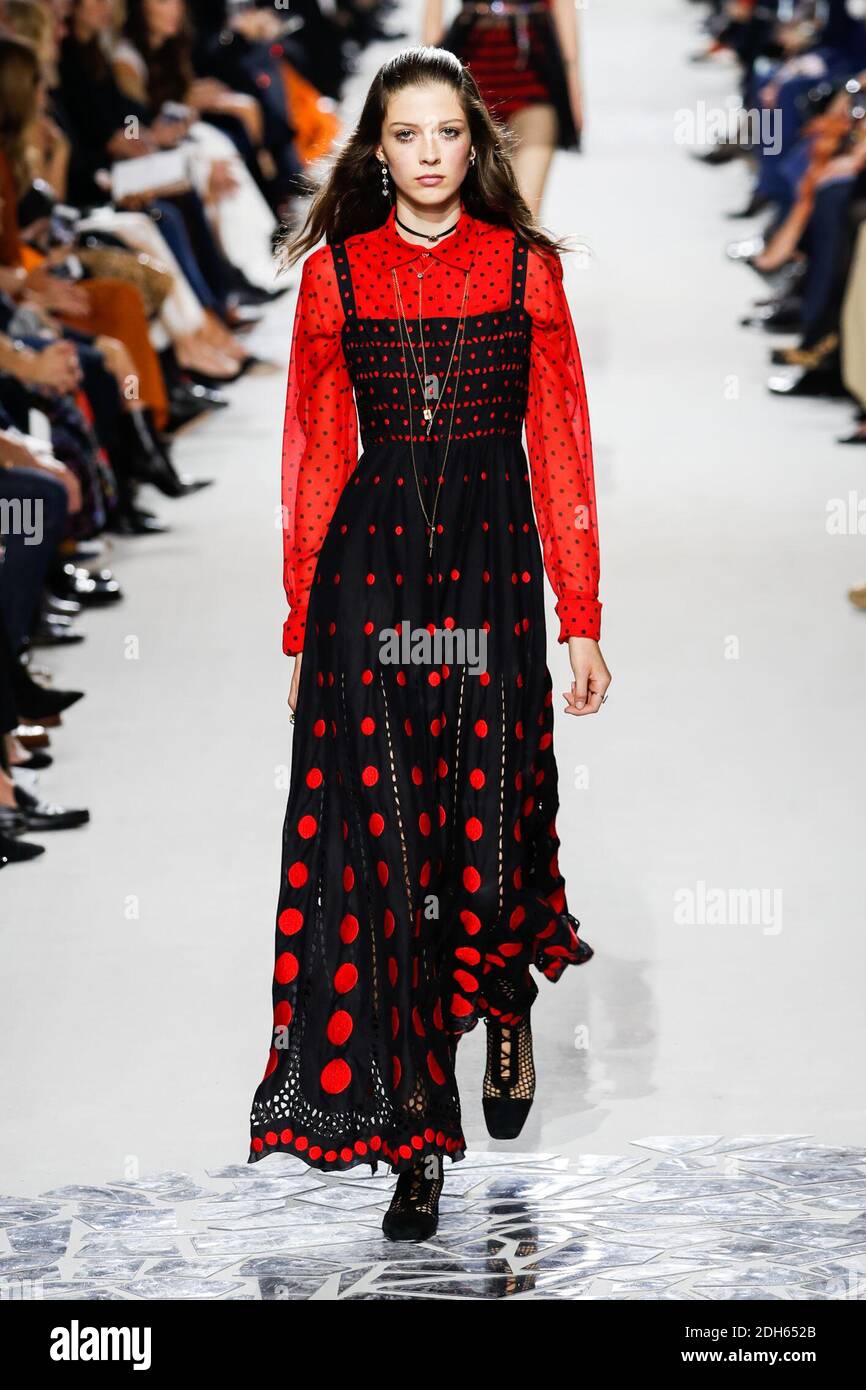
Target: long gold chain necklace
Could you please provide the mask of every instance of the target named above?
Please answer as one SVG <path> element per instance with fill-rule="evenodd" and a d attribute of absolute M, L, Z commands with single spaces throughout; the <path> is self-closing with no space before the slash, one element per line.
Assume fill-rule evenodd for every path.
<path fill-rule="evenodd" d="M 435 517 L 449 450 L 456 406 L 465 336 L 465 309 L 471 274 L 467 270 L 460 315 L 447 371 L 435 411 L 425 405 L 422 413 L 427 423 L 427 435 L 429 440 L 434 417 L 442 401 L 459 339 L 459 353 L 454 385 L 454 395 L 444 456 L 440 470 L 432 512 L 429 517 L 425 507 L 419 480 L 414 449 L 414 432 L 412 422 L 412 404 L 408 370 L 404 371 L 404 376 L 409 414 L 410 450 L 419 502 L 430 533 L 428 556 L 432 556 L 433 539 L 435 532 Z M 421 376 L 409 336 L 409 330 L 395 271 L 392 267 L 402 348 L 405 362 L 407 345 L 421 385 L 422 400 L 426 400 L 425 377 Z M 423 362 L 426 376 L 426 357 L 424 350 L 423 326 L 420 315 L 420 287 L 419 283 L 419 329 Z M 417 276 L 421 281 L 423 272 Z"/>
<path fill-rule="evenodd" d="M 428 402 L 428 379 L 422 313 L 422 287 L 423 277 L 426 272 L 416 272 L 419 284 L 418 318 L 419 340 L 423 364 L 419 367 L 416 354 L 411 342 L 407 316 L 395 268 L 391 268 L 398 313 L 398 319 L 405 328 L 410 353 L 424 403 L 422 411 L 423 417 L 427 424 L 427 434 L 429 439 L 436 414 L 444 398 L 445 389 L 451 369 L 465 311 L 465 307 L 468 295 L 470 272 L 466 271 L 466 277 L 458 324 L 446 372 L 441 389 L 438 393 L 435 407 L 431 408 Z"/>

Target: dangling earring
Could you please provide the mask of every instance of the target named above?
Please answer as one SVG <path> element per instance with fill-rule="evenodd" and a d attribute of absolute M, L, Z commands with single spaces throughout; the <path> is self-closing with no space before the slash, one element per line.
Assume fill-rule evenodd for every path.
<path fill-rule="evenodd" d="M 382 193 L 383 197 L 390 199 L 390 192 L 387 163 L 381 159 L 382 187 Z"/>
<path fill-rule="evenodd" d="M 474 166 L 476 161 L 476 152 L 473 147 L 470 152 L 468 163 L 470 168 Z"/>

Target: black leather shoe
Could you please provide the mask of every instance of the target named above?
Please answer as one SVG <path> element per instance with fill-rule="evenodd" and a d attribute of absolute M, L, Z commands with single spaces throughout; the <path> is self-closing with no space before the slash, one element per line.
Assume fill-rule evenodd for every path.
<path fill-rule="evenodd" d="M 768 303 L 760 306 L 751 314 L 746 316 L 740 320 L 742 326 L 759 328 L 769 333 L 803 333 L 804 329 L 802 321 L 802 301 L 796 294 L 772 300 Z"/>
<path fill-rule="evenodd" d="M 53 764 L 53 759 L 51 755 L 41 750 L 36 749 L 31 751 L 28 758 L 22 762 L 13 764 L 16 769 L 22 769 L 28 771 L 40 771 L 45 769 Z"/>
<path fill-rule="evenodd" d="M 210 478 L 198 479 L 177 473 L 172 464 L 167 459 L 153 466 L 147 477 L 138 474 L 140 481 L 147 482 L 154 486 L 164 495 L 171 498 L 179 498 L 198 491 L 212 484 L 214 480 Z"/>
<path fill-rule="evenodd" d="M 91 570 L 67 561 L 53 568 L 49 578 L 49 584 L 52 592 L 63 598 L 71 598 L 86 606 L 95 606 L 120 600 L 123 596 L 120 586 L 110 569 Z"/>
<path fill-rule="evenodd" d="M 191 377 L 195 383 L 203 387 L 215 390 L 220 390 L 225 387 L 230 386 L 239 380 L 242 374 L 240 370 L 230 377 L 221 378 L 215 377 L 200 371 L 190 372 Z"/>
<path fill-rule="evenodd" d="M 790 368 L 787 374 L 779 374 L 771 377 L 768 382 L 768 388 L 771 393 L 783 396 L 802 396 L 840 398 L 848 394 L 837 367 L 816 369 Z"/>
<path fill-rule="evenodd" d="M 40 801 L 31 793 L 16 785 L 14 789 L 15 797 L 24 820 L 26 830 L 46 831 L 77 827 L 90 821 L 90 812 L 85 809 L 67 809 L 57 805 Z"/>
<path fill-rule="evenodd" d="M 768 269 L 757 265 L 757 256 L 748 256 L 743 259 L 743 263 L 747 265 L 778 295 L 784 293 L 796 280 L 796 276 L 790 262 L 786 263 L 779 267 Z"/>
<path fill-rule="evenodd" d="M 24 818 L 19 807 L 0 805 L 0 833 L 10 837 L 20 834 L 26 828 Z"/>
<path fill-rule="evenodd" d="M 230 404 L 229 398 L 224 392 L 210 389 L 202 385 L 189 382 L 179 384 L 169 391 L 169 416 L 164 435 L 170 437 L 203 416 L 226 407 Z"/>
<path fill-rule="evenodd" d="M 73 627 L 69 620 L 58 616 L 53 616 L 49 614 L 42 617 L 32 632 L 30 638 L 32 645 L 41 647 L 52 646 L 70 645 L 78 643 L 84 640 L 85 636 L 83 632 Z"/>
<path fill-rule="evenodd" d="M 193 478 L 188 475 L 178 473 L 167 453 L 163 452 L 151 457 L 143 470 L 136 474 L 138 481 L 150 483 L 164 495 L 173 498 L 185 496 L 211 485 L 214 480 L 209 478 L 201 479 Z"/>
<path fill-rule="evenodd" d="M 256 312 L 254 306 L 244 306 L 233 300 L 230 295 L 228 303 L 227 324 L 235 333 L 246 333 L 256 326 L 261 322 L 263 315 Z"/>
<path fill-rule="evenodd" d="M 44 608 L 53 615 L 68 618 L 72 618 L 79 615 L 82 610 L 83 605 L 75 600 L 63 599 L 48 592 L 44 601 Z"/>
<path fill-rule="evenodd" d="M 804 274 L 804 262 L 795 260 L 788 261 L 779 268 L 772 270 L 764 270 L 754 264 L 754 258 L 749 257 L 745 261 L 765 282 L 771 290 L 775 299 L 781 301 L 800 289 Z"/>
<path fill-rule="evenodd" d="M 243 306 L 251 306 L 255 307 L 271 303 L 282 297 L 286 292 L 294 286 L 294 280 L 270 289 L 267 289 L 250 284 L 244 286 L 237 291 L 237 302 Z"/>
<path fill-rule="evenodd" d="M 229 397 L 220 388 L 209 388 L 196 383 L 188 375 L 182 381 L 172 388 L 169 394 L 169 401 L 171 413 L 177 412 L 190 417 L 227 407 L 230 403 Z"/>
<path fill-rule="evenodd" d="M 130 477 L 137 483 L 150 483 L 165 495 L 174 498 L 186 495 L 208 485 L 212 480 L 196 480 L 180 475 L 175 468 L 171 459 L 168 446 L 164 445 L 153 430 L 143 412 L 124 415 L 123 437 L 128 445 L 126 465 Z"/>
<path fill-rule="evenodd" d="M 741 157 L 745 157 L 749 153 L 748 149 L 738 143 L 726 141 L 720 141 L 706 151 L 691 152 L 694 158 L 701 162 L 711 166 L 724 164 Z"/>
<path fill-rule="evenodd" d="M 43 687 L 37 682 L 30 680 L 27 684 L 16 682 L 16 696 L 22 708 L 27 708 L 27 723 L 40 723 L 43 718 L 62 713 L 83 698 L 84 692 L 75 690 L 63 691 Z"/>
<path fill-rule="evenodd" d="M 10 863 L 23 862 L 31 860 L 44 853 L 46 847 L 28 841 L 14 840 L 0 832 L 0 870 Z"/>
<path fill-rule="evenodd" d="M 742 219 L 747 219 L 757 215 L 769 206 L 770 200 L 763 195 L 753 194 L 747 205 L 743 209 L 732 211 L 727 214 L 728 218 L 733 220 Z"/>
<path fill-rule="evenodd" d="M 129 537 L 139 535 L 168 533 L 171 528 L 145 509 L 130 505 L 124 509 L 117 511 L 105 528 L 113 534 Z"/>
<path fill-rule="evenodd" d="M 210 377 L 200 371 L 192 373 L 195 381 L 204 386 L 218 389 L 222 385 L 229 385 L 241 379 L 246 373 L 255 368 L 269 368 L 273 365 L 255 355 L 247 353 L 238 363 L 238 369 L 234 376 L 225 379 Z"/>
<path fill-rule="evenodd" d="M 33 690 L 26 697 L 24 707 L 26 711 L 25 724 L 40 724 L 45 719 L 52 719 L 57 714 L 61 714 L 83 698 L 84 691 L 47 691 L 33 680 Z"/>

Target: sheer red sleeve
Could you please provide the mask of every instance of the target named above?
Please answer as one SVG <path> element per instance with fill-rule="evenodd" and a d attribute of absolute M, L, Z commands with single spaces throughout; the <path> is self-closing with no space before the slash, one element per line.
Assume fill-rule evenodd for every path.
<path fill-rule="evenodd" d="M 547 575 L 557 598 L 556 611 L 560 624 L 559 643 L 574 635 L 599 639 L 602 604 L 598 601 L 599 551 L 592 446 L 583 370 L 571 314 L 564 291 L 561 261 L 530 249 L 524 305 L 532 318 L 532 347 L 526 431 L 534 504 Z"/>
<path fill-rule="evenodd" d="M 342 349 L 340 333 L 343 316 L 330 249 L 326 247 L 313 252 L 304 263 L 294 322 L 287 388 L 282 455 L 281 489 L 285 592 L 291 609 L 283 629 L 283 651 L 293 655 L 303 649 L 308 601 L 318 555 L 340 494 L 357 461 L 358 429 L 352 386 Z"/>

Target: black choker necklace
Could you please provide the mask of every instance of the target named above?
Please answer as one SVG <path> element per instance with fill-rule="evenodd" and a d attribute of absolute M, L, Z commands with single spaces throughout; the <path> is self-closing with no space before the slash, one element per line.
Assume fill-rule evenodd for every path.
<path fill-rule="evenodd" d="M 450 227 L 438 233 L 432 234 L 423 233 L 409 227 L 400 220 L 395 211 L 395 220 L 399 226 L 410 233 L 415 236 L 421 237 L 432 243 L 449 234 L 454 231 L 458 224 L 460 219 Z"/>

